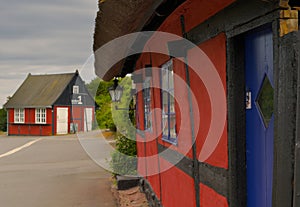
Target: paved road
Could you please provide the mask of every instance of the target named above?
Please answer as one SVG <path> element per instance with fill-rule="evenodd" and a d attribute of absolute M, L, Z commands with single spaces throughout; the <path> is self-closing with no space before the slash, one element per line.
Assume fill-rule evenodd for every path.
<path fill-rule="evenodd" d="M 75 136 L 65 136 L 41 138 L 35 137 L 0 137 L 0 206 L 7 207 L 107 207 L 116 207 L 115 201 L 110 191 L 110 182 L 109 180 L 110 174 L 97 165 L 88 157 Z"/>

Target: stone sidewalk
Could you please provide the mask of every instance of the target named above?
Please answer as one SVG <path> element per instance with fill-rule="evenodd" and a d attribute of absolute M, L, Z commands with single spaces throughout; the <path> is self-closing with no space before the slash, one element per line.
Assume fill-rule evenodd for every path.
<path fill-rule="evenodd" d="M 116 199 L 119 207 L 149 207 L 148 202 L 144 193 L 141 193 L 139 186 L 131 188 L 127 190 L 117 190 L 117 189 L 116 185 L 112 185 L 112 192 Z"/>

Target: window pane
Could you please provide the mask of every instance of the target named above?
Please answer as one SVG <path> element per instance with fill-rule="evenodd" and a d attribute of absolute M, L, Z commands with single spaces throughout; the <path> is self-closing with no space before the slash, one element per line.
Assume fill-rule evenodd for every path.
<path fill-rule="evenodd" d="M 163 128 L 163 135 L 164 137 L 168 137 L 169 135 L 168 131 L 169 133 L 168 126 L 168 116 L 167 115 L 163 115 L 163 120 L 162 118 L 163 126 L 162 124 Z"/>
<path fill-rule="evenodd" d="M 168 80 L 169 78 L 168 83 L 168 87 L 169 89 L 173 89 L 174 87 L 174 76 L 173 71 L 169 71 Z"/>
<path fill-rule="evenodd" d="M 175 114 L 170 114 L 170 137 L 172 138 L 176 138 L 176 118 Z"/>
<path fill-rule="evenodd" d="M 168 70 L 163 69 L 162 72 L 162 89 L 164 90 L 168 90 Z"/>
<path fill-rule="evenodd" d="M 152 120 L 150 115 L 151 107 L 151 95 L 150 84 L 150 80 L 151 79 L 147 78 L 144 83 L 143 85 L 143 89 L 144 107 L 144 124 L 145 130 L 147 130 L 151 129 L 151 120 Z"/>
<path fill-rule="evenodd" d="M 46 109 L 44 109 L 38 108 L 40 109 L 36 109 L 35 119 L 36 123 L 46 123 Z"/>
<path fill-rule="evenodd" d="M 151 118 L 151 114 L 149 113 L 147 114 L 145 114 L 146 119 L 145 122 L 145 129 L 151 129 L 152 127 Z"/>
<path fill-rule="evenodd" d="M 74 85 L 73 88 L 73 94 L 78 94 L 79 92 L 79 86 Z"/>
<path fill-rule="evenodd" d="M 170 98 L 170 112 L 168 113 L 175 113 L 175 101 L 174 97 L 170 95 L 169 100 Z"/>

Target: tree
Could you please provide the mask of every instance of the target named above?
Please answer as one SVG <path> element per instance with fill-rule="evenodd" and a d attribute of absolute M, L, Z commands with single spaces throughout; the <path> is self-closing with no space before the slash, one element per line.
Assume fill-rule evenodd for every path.
<path fill-rule="evenodd" d="M 7 114 L 6 110 L 2 108 L 1 110 L 0 108 L 0 131 L 7 131 Z"/>
<path fill-rule="evenodd" d="M 113 81 L 105 82 L 98 78 L 96 78 L 86 85 L 86 86 L 90 93 L 94 96 L 95 100 L 99 107 L 99 108 L 96 112 L 96 118 L 98 126 L 101 129 L 109 129 L 116 132 L 116 128 L 112 118 L 111 105 L 111 99 L 108 90 L 109 87 L 113 85 Z"/>

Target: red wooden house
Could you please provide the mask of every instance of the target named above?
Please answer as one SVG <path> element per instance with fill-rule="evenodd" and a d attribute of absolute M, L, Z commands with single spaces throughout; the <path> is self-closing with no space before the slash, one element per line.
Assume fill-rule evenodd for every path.
<path fill-rule="evenodd" d="M 137 128 L 138 172 L 143 178 L 143 187 L 152 206 L 179 207 L 272 207 L 300 207 L 300 55 L 299 9 L 300 2 L 295 0 L 164 0 L 139 0 L 133 1 L 120 0 L 116 1 L 99 1 L 100 11 L 96 20 L 94 44 L 96 73 L 106 81 L 132 72 L 137 91 Z M 165 32 L 169 34 L 144 32 L 122 39 L 127 34 L 148 30 Z M 122 38 L 115 40 L 118 44 L 105 44 L 117 37 Z M 106 56 L 102 49 L 112 51 Z M 112 53 L 115 63 L 110 63 Z"/>
<path fill-rule="evenodd" d="M 8 135 L 26 135 L 47 136 L 52 135 L 67 134 L 71 132 L 82 131 L 88 131 L 92 130 L 92 125 L 94 121 L 95 103 L 93 98 L 87 90 L 83 81 L 76 70 L 76 73 L 61 74 L 35 75 L 29 74 L 26 79 L 11 98 L 7 102 L 3 107 L 7 110 L 8 118 Z"/>

